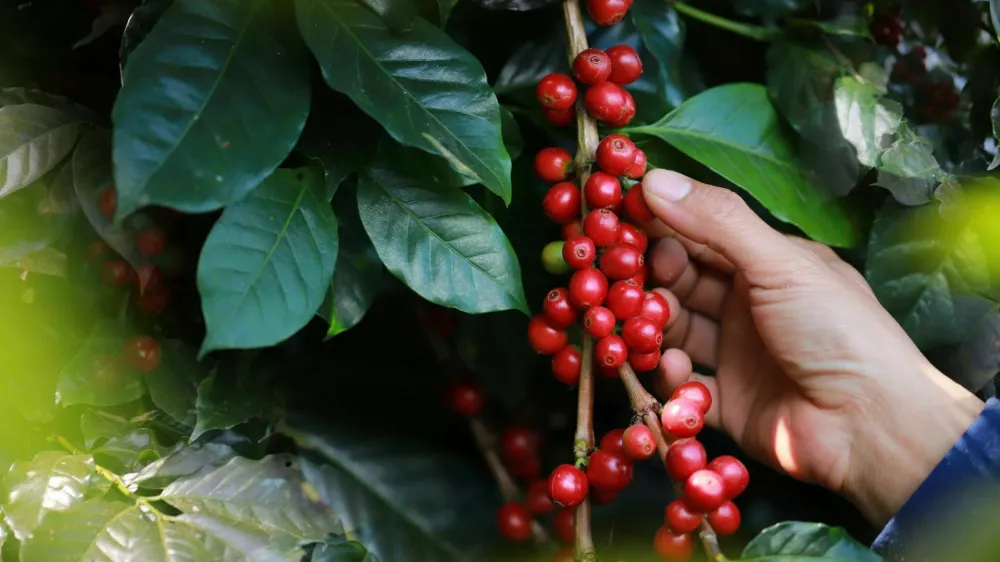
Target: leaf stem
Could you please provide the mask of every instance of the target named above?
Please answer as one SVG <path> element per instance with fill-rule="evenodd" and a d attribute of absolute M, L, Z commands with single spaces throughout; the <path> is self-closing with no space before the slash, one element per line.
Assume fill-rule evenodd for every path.
<path fill-rule="evenodd" d="M 100 465 L 95 462 L 94 467 L 95 472 L 115 486 L 118 491 L 136 503 L 147 508 L 160 516 L 165 516 L 162 512 L 149 502 L 148 498 L 139 495 L 129 488 L 122 478 L 109 469 Z M 74 455 L 90 455 L 85 451 L 80 450 L 76 447 L 64 437 L 60 435 L 53 436 L 55 442 L 68 452 Z"/>
<path fill-rule="evenodd" d="M 681 1 L 667 1 L 673 5 L 677 11 L 689 17 L 714 26 L 757 41 L 771 41 L 781 36 L 781 31 L 755 25 L 738 22 L 707 12 Z"/>

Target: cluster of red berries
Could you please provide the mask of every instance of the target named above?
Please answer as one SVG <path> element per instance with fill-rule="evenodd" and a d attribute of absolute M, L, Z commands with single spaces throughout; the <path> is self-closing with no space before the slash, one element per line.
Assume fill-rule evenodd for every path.
<path fill-rule="evenodd" d="M 125 341 L 117 356 L 111 355 L 99 355 L 95 357 L 91 366 L 92 370 L 92 380 L 111 386 L 117 385 L 121 378 L 122 366 L 135 373 L 148 373 L 153 371 L 159 366 L 162 356 L 161 347 L 155 338 L 145 335 L 138 335 Z"/>
<path fill-rule="evenodd" d="M 588 87 L 584 95 L 584 102 L 587 109 L 594 118 L 613 127 L 622 127 L 628 124 L 636 114 L 635 100 L 630 93 L 622 87 L 635 81 L 642 75 L 642 64 L 637 51 L 628 45 L 617 45 L 605 51 L 592 48 L 578 53 L 572 65 L 575 79 Z M 536 89 L 536 97 L 547 120 L 555 126 L 564 126 L 573 123 L 578 92 L 575 82 L 568 74 L 552 73 L 542 78 Z"/>
<path fill-rule="evenodd" d="M 879 15 L 871 21 L 869 29 L 875 42 L 879 44 L 895 47 L 900 43 L 904 29 L 903 21 L 900 12 L 896 11 Z"/>
<path fill-rule="evenodd" d="M 952 120 L 955 112 L 961 101 L 960 95 L 953 82 L 949 79 L 936 79 L 929 73 L 925 63 L 927 52 L 923 46 L 917 45 L 907 53 L 900 55 L 894 65 L 890 76 L 894 81 L 908 84 L 913 86 L 914 104 L 921 118 L 927 121 L 936 122 L 948 122 Z"/>

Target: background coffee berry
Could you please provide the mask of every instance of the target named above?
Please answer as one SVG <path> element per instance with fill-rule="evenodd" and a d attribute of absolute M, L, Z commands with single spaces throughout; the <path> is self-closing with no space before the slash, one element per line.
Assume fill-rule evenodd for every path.
<path fill-rule="evenodd" d="M 636 152 L 636 147 L 630 139 L 621 135 L 610 135 L 601 140 L 596 151 L 596 162 L 601 169 L 609 174 L 616 176 L 623 175 L 630 168 L 634 161 Z"/>
<path fill-rule="evenodd" d="M 569 290 L 571 303 L 579 309 L 585 309 L 590 307 L 603 305 L 608 292 L 608 283 L 605 275 L 595 268 L 591 267 L 577 271 L 570 279 Z"/>
<path fill-rule="evenodd" d="M 584 188 L 584 197 L 588 205 L 593 209 L 605 208 L 609 209 L 619 204 L 622 198 L 622 192 L 621 185 L 618 179 L 614 176 L 601 171 L 597 171 L 592 174 L 585 183 Z"/>
<path fill-rule="evenodd" d="M 528 335 L 529 343 L 534 350 L 539 353 L 545 355 L 551 355 L 557 352 L 567 345 L 568 338 L 567 333 L 552 326 L 543 314 L 534 316 L 529 322 L 528 327 Z"/>
<path fill-rule="evenodd" d="M 667 462 L 667 471 L 673 481 L 678 482 L 684 482 L 693 473 L 706 467 L 707 463 L 707 455 L 703 445 L 697 439 L 683 439 L 673 443 L 668 447 Z"/>
<path fill-rule="evenodd" d="M 675 499 L 667 505 L 665 512 L 665 522 L 675 534 L 684 534 L 693 532 L 700 526 L 702 519 L 702 513 L 690 510 L 682 499 Z"/>
<path fill-rule="evenodd" d="M 576 507 L 586 499 L 589 488 L 588 477 L 581 469 L 569 464 L 564 464 L 555 468 L 549 478 L 549 495 L 556 505 L 562 507 Z"/>
<path fill-rule="evenodd" d="M 512 463 L 521 461 L 538 456 L 540 444 L 540 437 L 537 431 L 531 428 L 519 426 L 508 427 L 500 438 L 500 449 L 504 457 L 507 461 Z"/>
<path fill-rule="evenodd" d="M 612 70 L 611 60 L 607 53 L 599 49 L 591 48 L 580 52 L 574 59 L 573 64 L 573 71 L 576 78 L 579 82 L 588 85 L 593 85 L 607 80 Z"/>
<path fill-rule="evenodd" d="M 694 552 L 694 540 L 691 534 L 676 534 L 671 531 L 667 525 L 663 525 L 657 531 L 654 536 L 654 550 L 659 557 L 670 562 L 682 562 L 688 560 Z"/>
<path fill-rule="evenodd" d="M 704 424 L 704 414 L 699 405 L 690 400 L 681 398 L 669 401 L 663 408 L 661 416 L 662 425 L 666 431 L 678 438 L 693 437 L 700 432 Z"/>
<path fill-rule="evenodd" d="M 574 236 L 583 236 L 582 221 L 577 219 L 562 226 L 562 237 L 564 240 L 568 240 Z"/>
<path fill-rule="evenodd" d="M 628 486 L 632 479 L 633 471 L 632 461 L 622 454 L 598 449 L 592 454 L 589 460 L 587 470 L 587 476 L 590 486 L 597 489 L 613 491 L 619 491 Z"/>
<path fill-rule="evenodd" d="M 722 505 L 726 500 L 723 479 L 713 471 L 703 469 L 695 472 L 685 481 L 683 489 L 684 501 L 691 509 L 705 513 L 713 511 Z"/>
<path fill-rule="evenodd" d="M 549 495 L 548 479 L 536 479 L 531 482 L 526 491 L 524 504 L 528 511 L 537 516 L 544 515 L 552 511 L 555 507 Z"/>
<path fill-rule="evenodd" d="M 597 247 L 605 247 L 614 243 L 618 238 L 620 226 L 618 216 L 612 211 L 608 209 L 595 209 L 588 213 L 583 222 L 583 227 L 585 235 L 591 239 Z"/>
<path fill-rule="evenodd" d="M 552 221 L 558 224 L 566 224 L 579 217 L 581 205 L 580 192 L 579 188 L 571 182 L 562 181 L 552 186 L 546 194 L 542 202 L 542 206 L 545 213 Z"/>
<path fill-rule="evenodd" d="M 577 88 L 571 77 L 567 75 L 559 73 L 551 73 L 542 78 L 536 88 L 536 94 L 538 102 L 542 107 L 551 109 L 562 110 L 572 107 L 576 100 L 577 96 Z"/>
<path fill-rule="evenodd" d="M 608 290 L 604 305 L 613 313 L 617 320 L 624 321 L 639 315 L 641 312 L 644 299 L 644 292 L 637 284 L 630 280 L 616 281 Z"/>
<path fill-rule="evenodd" d="M 105 219 L 112 222 L 117 209 L 117 192 L 115 187 L 112 186 L 102 191 L 98 199 L 98 210 Z"/>
<path fill-rule="evenodd" d="M 570 174 L 572 167 L 572 157 L 566 150 L 556 147 L 551 147 L 540 150 L 534 159 L 534 166 L 536 174 L 544 180 L 553 183 L 565 180 Z"/>
<path fill-rule="evenodd" d="M 553 373 L 557 380 L 567 385 L 574 385 L 579 382 L 582 359 L 582 353 L 574 346 L 568 345 L 553 356 L 552 365 Z"/>
<path fill-rule="evenodd" d="M 602 306 L 594 306 L 587 310 L 584 315 L 583 322 L 583 327 L 586 332 L 592 336 L 599 339 L 612 334 L 616 326 L 616 320 L 614 314 L 608 309 Z"/>
<path fill-rule="evenodd" d="M 575 323 L 577 318 L 577 312 L 570 303 L 568 290 L 564 288 L 558 288 L 550 291 L 543 302 L 543 312 L 550 325 L 558 329 L 565 329 Z"/>
<path fill-rule="evenodd" d="M 591 267 L 596 258 L 597 253 L 595 244 L 590 238 L 583 235 L 569 237 L 563 246 L 563 258 L 570 267 L 574 269 L 585 269 Z"/>
<path fill-rule="evenodd" d="M 644 460 L 649 458 L 656 452 L 656 444 L 652 432 L 647 426 L 640 424 L 635 424 L 625 429 L 622 438 L 625 455 L 634 460 Z"/>
<path fill-rule="evenodd" d="M 575 508 L 565 508 L 563 509 L 558 509 L 553 519 L 553 527 L 557 536 L 565 543 L 573 543 L 575 532 Z"/>
<path fill-rule="evenodd" d="M 501 533 L 507 540 L 514 542 L 521 542 L 529 539 L 532 535 L 532 518 L 531 514 L 526 507 L 516 502 L 508 502 L 501 507 L 498 513 L 497 518 L 498 525 Z"/>
<path fill-rule="evenodd" d="M 161 348 L 156 339 L 150 336 L 140 335 L 128 339 L 123 345 L 120 355 L 120 359 L 126 366 L 135 371 L 142 373 L 148 373 L 154 371 L 158 366 L 161 360 L 162 354 Z"/>
<path fill-rule="evenodd" d="M 616 368 L 624 364 L 627 359 L 628 349 L 624 341 L 619 335 L 611 334 L 597 341 L 594 350 L 594 355 L 603 366 L 607 367 Z"/>
<path fill-rule="evenodd" d="M 641 252 L 634 246 L 620 242 L 615 242 L 605 251 L 600 260 L 600 270 L 611 280 L 625 280 L 637 274 L 644 262 L 644 258 Z"/>
<path fill-rule="evenodd" d="M 103 282 L 110 287 L 120 287 L 125 286 L 129 282 L 132 272 L 131 268 L 128 263 L 122 260 L 110 260 L 103 265 L 101 275 Z"/>
<path fill-rule="evenodd" d="M 485 398 L 482 389 L 476 384 L 466 381 L 461 381 L 452 385 L 445 393 L 445 403 L 454 411 L 465 416 L 474 416 L 479 414 L 482 410 L 485 402 Z"/>
<path fill-rule="evenodd" d="M 609 82 L 602 82 L 588 88 L 584 95 L 585 105 L 587 109 L 597 120 L 608 123 L 620 120 L 627 112 L 627 98 L 630 97 L 626 91 L 616 84 Z"/>
<path fill-rule="evenodd" d="M 611 62 L 611 70 L 608 80 L 619 85 L 627 85 L 637 80 L 642 75 L 642 63 L 638 54 L 630 45 L 617 45 L 608 49 L 606 52 Z"/>

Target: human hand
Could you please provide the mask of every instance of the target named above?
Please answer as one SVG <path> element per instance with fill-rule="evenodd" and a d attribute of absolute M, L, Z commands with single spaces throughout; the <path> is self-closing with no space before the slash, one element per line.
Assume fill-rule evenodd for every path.
<path fill-rule="evenodd" d="M 849 498 L 874 522 L 883 523 L 899 509 L 978 415 L 984 403 L 934 368 L 880 304 L 860 274 L 824 245 L 776 232 L 752 212 L 739 195 L 724 189 L 701 184 L 674 172 L 653 169 L 642 182 L 646 202 L 658 219 L 644 225 L 651 237 L 662 237 L 650 252 L 651 273 L 671 305 L 671 319 L 665 330 L 665 351 L 659 367 L 658 382 L 665 393 L 691 378 L 707 384 L 714 398 L 706 423 L 727 432 L 751 455 L 805 481 L 817 483 Z M 692 360 L 717 369 L 715 378 L 692 373 Z"/>

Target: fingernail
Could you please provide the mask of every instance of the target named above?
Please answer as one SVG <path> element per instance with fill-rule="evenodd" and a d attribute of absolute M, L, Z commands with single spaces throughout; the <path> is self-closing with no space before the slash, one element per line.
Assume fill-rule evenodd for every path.
<path fill-rule="evenodd" d="M 688 195 L 692 188 L 692 181 L 687 177 L 674 171 L 659 169 L 649 171 L 644 179 L 644 194 L 672 202 L 678 202 Z"/>

